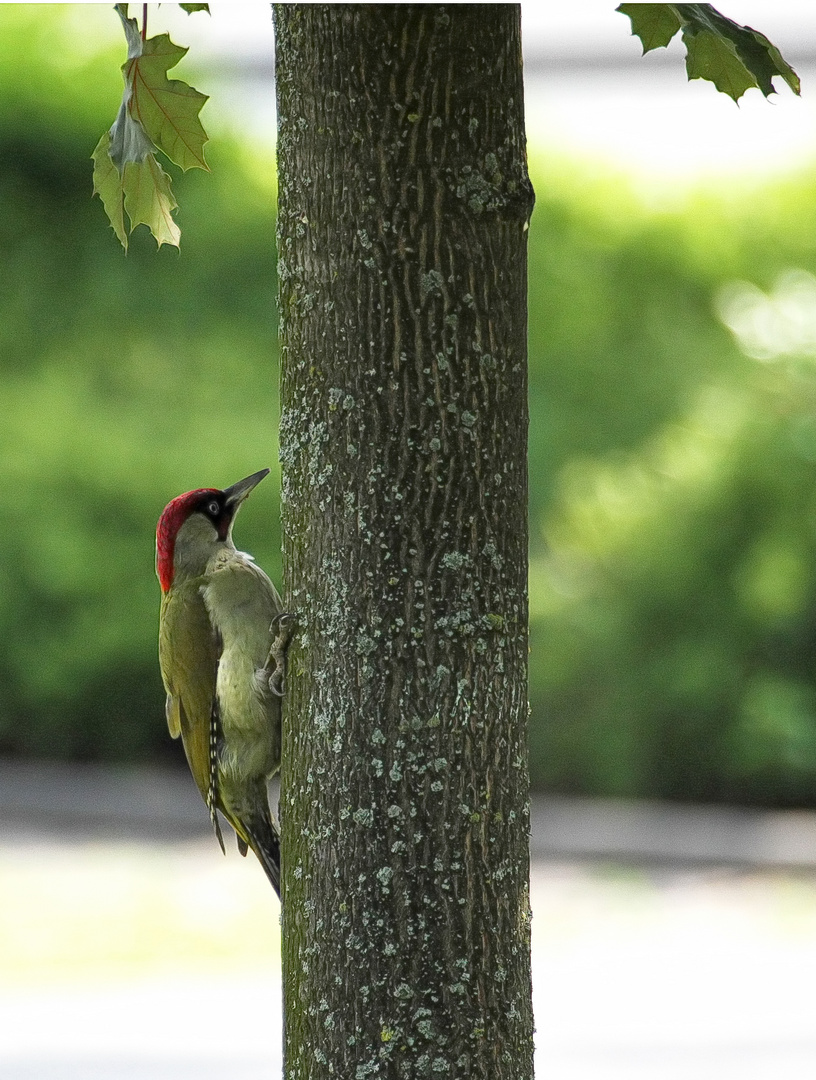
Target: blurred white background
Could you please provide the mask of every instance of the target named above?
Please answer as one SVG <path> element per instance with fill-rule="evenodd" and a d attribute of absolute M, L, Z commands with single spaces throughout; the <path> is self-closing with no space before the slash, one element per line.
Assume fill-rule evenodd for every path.
<path fill-rule="evenodd" d="M 748 91 L 738 105 L 701 80 L 687 82 L 684 63 L 685 52 L 678 35 L 669 47 L 641 56 L 640 42 L 631 36 L 629 19 L 616 11 L 614 0 L 580 0 L 571 4 L 522 3 L 528 137 L 533 152 L 546 148 L 614 164 L 644 188 L 669 198 L 673 188 L 697 177 L 743 179 L 786 171 L 815 157 L 816 91 L 812 74 L 816 66 L 816 22 L 811 5 L 803 0 L 781 0 L 773 5 L 751 0 L 734 0 L 723 7 L 725 15 L 765 32 L 802 77 L 802 95 L 798 100 L 784 84 L 768 102 L 757 89 Z M 213 133 L 226 126 L 245 132 L 260 145 L 274 145 L 274 43 L 269 4 L 258 2 L 216 3 L 211 4 L 211 15 L 186 16 L 176 5 L 149 5 L 150 33 L 169 30 L 176 41 L 191 46 L 189 63 L 207 75 L 200 88 L 212 95 L 203 115 Z M 115 41 L 122 35 L 107 5 L 89 13 L 86 6 L 77 5 L 77 27 Z"/>
<path fill-rule="evenodd" d="M 767 102 L 758 90 L 750 90 L 737 105 L 700 80 L 689 83 L 685 77 L 684 50 L 678 35 L 668 48 L 655 50 L 642 58 L 640 42 L 631 36 L 629 19 L 616 11 L 613 0 L 580 0 L 571 4 L 523 3 L 522 12 L 528 138 L 533 151 L 549 147 L 575 155 L 610 162 L 644 186 L 668 193 L 673 186 L 701 176 L 761 175 L 787 170 L 813 158 L 816 123 L 816 91 L 809 76 L 816 65 L 816 26 L 812 6 L 802 0 L 784 0 L 775 4 L 737 0 L 724 7 L 725 15 L 764 32 L 803 78 L 802 98 L 797 99 L 785 85 Z M 212 16 L 196 15 L 189 19 L 170 5 L 154 15 L 158 25 L 173 28 L 175 39 L 192 45 L 192 53 L 219 85 L 207 107 L 212 124 L 238 124 L 255 138 L 270 145 L 274 142 L 273 37 L 268 5 L 261 3 L 216 4 L 211 5 Z"/>

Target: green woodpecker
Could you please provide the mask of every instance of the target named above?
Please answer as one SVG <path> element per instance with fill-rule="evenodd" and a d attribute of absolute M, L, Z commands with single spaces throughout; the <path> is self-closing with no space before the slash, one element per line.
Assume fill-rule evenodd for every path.
<path fill-rule="evenodd" d="M 271 581 L 247 554 L 237 551 L 232 539 L 233 523 L 242 502 L 270 470 L 263 469 L 223 490 L 204 488 L 181 494 L 166 506 L 157 525 L 156 568 L 162 591 L 159 638 L 159 658 L 165 690 L 167 723 L 172 737 L 181 738 L 192 775 L 206 803 L 222 850 L 224 846 L 216 811 L 220 811 L 236 832 L 239 849 L 245 856 L 248 846 L 255 852 L 276 892 L 280 895 L 280 840 L 268 804 L 267 779 L 279 769 L 281 740 L 281 701 L 285 649 L 292 617 L 282 612 L 281 598 Z"/>

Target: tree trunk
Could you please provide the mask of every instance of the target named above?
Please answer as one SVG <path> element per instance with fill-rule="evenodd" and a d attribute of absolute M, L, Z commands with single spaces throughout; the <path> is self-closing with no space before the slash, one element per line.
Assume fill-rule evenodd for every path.
<path fill-rule="evenodd" d="M 291 649 L 284 731 L 281 807 L 284 869 L 283 960 L 286 1079 L 384 1077 L 519 1080 L 532 1076 L 532 1019 L 529 945 L 527 723 L 526 234 L 533 198 L 526 170 L 519 15 L 517 5 L 293 5 L 276 7 L 277 60 L 284 574 L 287 605 L 299 615 L 299 632 Z"/>

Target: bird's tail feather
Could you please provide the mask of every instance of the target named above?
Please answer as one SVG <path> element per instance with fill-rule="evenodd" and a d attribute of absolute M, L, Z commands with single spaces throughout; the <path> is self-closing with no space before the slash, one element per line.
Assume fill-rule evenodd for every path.
<path fill-rule="evenodd" d="M 248 840 L 251 847 L 262 866 L 279 899 L 281 895 L 280 884 L 280 840 L 278 832 L 270 818 L 261 818 L 245 825 Z"/>

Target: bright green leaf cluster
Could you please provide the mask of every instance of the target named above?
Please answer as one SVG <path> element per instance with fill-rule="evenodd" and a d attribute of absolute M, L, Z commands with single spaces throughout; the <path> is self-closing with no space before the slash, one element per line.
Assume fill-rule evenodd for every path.
<path fill-rule="evenodd" d="M 774 45 L 761 33 L 749 27 L 740 25 L 722 15 L 711 4 L 655 4 L 623 3 L 616 9 L 630 18 L 633 34 L 641 40 L 644 53 L 667 45 L 679 30 L 687 50 L 686 65 L 689 79 L 702 78 L 712 81 L 718 90 L 729 95 L 735 102 L 751 87 L 759 88 L 766 97 L 775 92 L 772 82 L 773 76 L 781 76 L 796 94 L 800 93 L 799 78 Z"/>
<path fill-rule="evenodd" d="M 114 124 L 101 138 L 94 152 L 94 193 L 99 195 L 115 233 L 127 251 L 128 233 L 141 223 L 147 225 L 158 244 L 179 245 L 180 231 L 172 216 L 177 204 L 172 194 L 170 178 L 158 162 L 155 152 L 159 150 L 184 170 L 194 167 L 205 169 L 204 145 L 208 138 L 200 122 L 199 112 L 208 98 L 182 81 L 167 79 L 167 72 L 183 58 L 187 50 L 174 44 L 166 34 L 142 40 L 136 20 L 127 18 L 127 5 L 119 4 L 116 9 L 122 21 L 128 46 L 128 58 L 122 69 L 125 83 L 122 103 Z"/>

